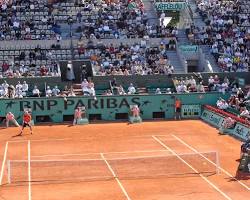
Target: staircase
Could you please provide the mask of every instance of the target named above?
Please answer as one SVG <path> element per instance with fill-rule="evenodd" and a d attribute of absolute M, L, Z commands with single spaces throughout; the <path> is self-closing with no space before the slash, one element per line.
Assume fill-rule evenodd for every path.
<path fill-rule="evenodd" d="M 207 59 L 208 64 L 210 64 L 212 68 L 212 71 L 215 72 L 219 72 L 221 71 L 214 57 L 211 53 L 210 50 L 212 49 L 207 45 L 200 45 L 200 47 L 205 56 L 206 61 Z"/>
<path fill-rule="evenodd" d="M 64 23 L 65 24 L 60 24 L 61 28 L 62 35 L 61 33 L 61 35 L 63 39 L 69 39 L 70 37 L 70 26 L 68 24 Z M 82 33 L 77 33 L 76 31 L 79 26 L 82 26 L 81 23 L 75 23 L 73 24 L 72 25 L 72 34 L 73 34 L 72 38 L 75 39 L 79 39 L 79 38 L 81 34 Z"/>
<path fill-rule="evenodd" d="M 189 0 L 189 4 L 193 14 L 193 22 L 196 26 L 200 27 L 204 27 L 205 25 L 204 21 L 203 21 L 201 16 L 200 15 L 197 11 L 197 6 L 194 0 Z"/>
<path fill-rule="evenodd" d="M 174 73 L 185 73 L 185 71 L 183 67 L 182 68 L 182 64 L 181 61 L 180 61 L 176 51 L 167 51 L 168 59 L 169 59 L 169 63 L 173 66 L 174 66 Z"/>
<path fill-rule="evenodd" d="M 182 29 L 178 29 L 178 36 L 177 34 L 178 39 L 178 43 L 181 45 L 190 44 L 190 42 L 186 34 L 186 30 Z"/>
<path fill-rule="evenodd" d="M 151 25 L 155 25 L 159 24 L 159 22 L 156 10 L 155 9 L 153 2 L 149 0 L 141 0 L 143 1 L 145 13 L 147 13 L 148 21 L 149 24 Z"/>
<path fill-rule="evenodd" d="M 82 96 L 83 94 L 82 87 L 81 89 L 81 84 L 73 84 L 73 90 L 76 96 Z"/>
<path fill-rule="evenodd" d="M 215 72 L 219 72 L 220 70 L 220 69 L 215 59 L 211 53 L 210 50 L 212 49 L 207 45 L 200 45 L 200 47 L 205 56 L 206 61 L 208 65 L 209 66 L 210 66 L 212 71 Z M 205 26 L 205 24 L 200 15 L 197 11 L 197 6 L 194 0 L 189 0 L 189 4 L 193 14 L 193 22 L 195 26 L 201 28 Z"/>

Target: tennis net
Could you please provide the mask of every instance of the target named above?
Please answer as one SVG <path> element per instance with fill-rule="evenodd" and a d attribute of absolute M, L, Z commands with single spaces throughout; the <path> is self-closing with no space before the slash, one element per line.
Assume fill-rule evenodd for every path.
<path fill-rule="evenodd" d="M 84 181 L 107 180 L 116 178 L 123 179 L 131 179 L 150 178 L 165 177 L 188 176 L 195 176 L 201 174 L 206 176 L 218 173 L 219 165 L 219 161 L 217 152 L 205 152 L 201 153 L 192 153 L 178 154 L 178 156 L 172 154 L 143 156 L 115 157 L 104 154 L 105 158 L 100 155 L 100 159 L 64 159 L 42 160 L 30 160 L 30 169 L 28 160 L 7 160 L 8 183 L 14 183 L 27 182 L 30 180 L 33 182 L 63 182 Z"/>

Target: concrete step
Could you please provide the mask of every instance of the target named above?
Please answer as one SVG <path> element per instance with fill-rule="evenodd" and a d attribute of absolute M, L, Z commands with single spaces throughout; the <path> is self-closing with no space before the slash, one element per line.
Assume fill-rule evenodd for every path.
<path fill-rule="evenodd" d="M 218 72 L 221 71 L 213 55 L 212 55 L 210 50 L 211 50 L 210 46 L 206 45 L 201 45 L 200 48 L 201 46 L 202 50 L 205 55 L 206 60 L 210 63 L 214 72 Z"/>
<path fill-rule="evenodd" d="M 185 73 L 185 71 L 177 55 L 176 51 L 167 51 L 167 53 L 170 64 L 174 66 L 174 73 Z"/>
<path fill-rule="evenodd" d="M 155 25 L 159 24 L 159 22 L 158 18 L 157 13 L 152 2 L 149 0 L 142 0 L 144 4 L 144 9 L 146 14 L 147 12 L 148 22 L 151 25 Z"/>

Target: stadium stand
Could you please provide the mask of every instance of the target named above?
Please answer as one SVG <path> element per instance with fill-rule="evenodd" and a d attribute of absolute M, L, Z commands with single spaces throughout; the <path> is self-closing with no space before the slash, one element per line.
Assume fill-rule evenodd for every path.
<path fill-rule="evenodd" d="M 250 22 L 247 13 L 247 9 L 249 6 L 249 2 L 244 0 L 236 1 L 212 1 L 208 3 L 204 0 L 197 0 L 197 9 L 204 23 L 200 27 L 201 23 L 193 24 L 186 29 L 187 35 L 191 42 L 205 46 L 209 46 L 211 51 L 206 53 L 211 53 L 214 57 L 221 71 L 227 72 L 240 71 L 249 71 L 249 40 L 250 30 L 249 26 Z"/>

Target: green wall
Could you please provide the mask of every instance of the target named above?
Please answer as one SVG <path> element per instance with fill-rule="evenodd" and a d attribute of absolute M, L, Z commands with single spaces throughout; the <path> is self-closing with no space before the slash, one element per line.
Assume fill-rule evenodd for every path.
<path fill-rule="evenodd" d="M 67 99 L 67 102 L 62 98 L 42 98 L 16 99 L 0 99 L 0 105 L 1 109 L 0 112 L 0 116 L 4 117 L 8 111 L 13 112 L 20 122 L 24 107 L 25 108 L 31 108 L 32 110 L 33 119 L 36 121 L 36 116 L 49 116 L 53 122 L 63 122 L 63 115 L 73 115 L 75 107 L 86 105 L 88 115 L 97 114 L 102 114 L 102 120 L 115 120 L 116 113 L 129 113 L 129 105 L 138 104 L 140 107 L 142 119 L 153 119 L 153 112 L 165 112 L 165 118 L 168 119 L 173 118 L 174 114 L 174 107 L 175 97 L 179 98 L 182 102 L 183 105 L 196 104 L 202 105 L 207 104 L 214 105 L 219 97 L 223 94 L 215 92 L 217 93 L 203 93 L 185 94 L 165 95 L 139 95 L 117 96 L 97 96 L 97 100 L 90 97 L 72 97 Z"/>

